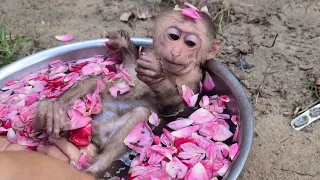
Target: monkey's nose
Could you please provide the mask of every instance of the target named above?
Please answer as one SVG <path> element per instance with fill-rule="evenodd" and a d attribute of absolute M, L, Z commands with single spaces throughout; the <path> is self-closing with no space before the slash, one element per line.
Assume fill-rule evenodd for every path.
<path fill-rule="evenodd" d="M 176 51 L 175 51 L 171 51 L 171 54 L 175 57 L 182 55 L 178 52 Z"/>

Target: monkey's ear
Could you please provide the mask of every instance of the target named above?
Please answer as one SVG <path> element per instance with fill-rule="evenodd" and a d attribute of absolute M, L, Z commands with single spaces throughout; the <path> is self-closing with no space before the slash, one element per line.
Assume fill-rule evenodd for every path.
<path fill-rule="evenodd" d="M 211 42 L 212 43 L 212 47 L 211 45 L 212 49 L 208 52 L 206 59 L 209 60 L 214 58 L 220 50 L 222 42 L 223 41 L 219 40 L 216 39 Z"/>

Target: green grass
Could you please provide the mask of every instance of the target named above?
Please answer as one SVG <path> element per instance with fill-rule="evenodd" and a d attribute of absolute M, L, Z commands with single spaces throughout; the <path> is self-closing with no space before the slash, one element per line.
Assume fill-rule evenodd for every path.
<path fill-rule="evenodd" d="M 21 53 L 20 55 L 23 45 L 23 39 L 22 37 L 18 35 L 12 36 L 11 32 L 8 33 L 7 30 L 7 24 L 6 20 L 3 20 L 1 24 L 0 35 L 0 67 L 9 64 L 14 61 L 21 57 Z"/>

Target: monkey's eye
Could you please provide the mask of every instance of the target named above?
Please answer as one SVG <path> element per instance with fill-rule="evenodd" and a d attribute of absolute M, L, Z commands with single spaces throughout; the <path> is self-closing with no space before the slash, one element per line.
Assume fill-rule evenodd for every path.
<path fill-rule="evenodd" d="M 170 28 L 170 30 L 169 28 L 167 32 L 169 37 L 171 40 L 178 40 L 180 38 L 180 34 L 179 30 L 178 30 L 175 28 Z"/>
<path fill-rule="evenodd" d="M 185 38 L 185 42 L 188 47 L 193 47 L 197 45 L 198 43 L 198 39 L 195 35 L 191 34 L 187 35 Z"/>

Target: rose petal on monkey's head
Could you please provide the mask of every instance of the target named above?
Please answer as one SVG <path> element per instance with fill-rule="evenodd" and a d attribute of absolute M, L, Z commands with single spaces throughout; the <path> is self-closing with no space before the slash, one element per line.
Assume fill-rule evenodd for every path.
<path fill-rule="evenodd" d="M 65 34 L 63 35 L 56 35 L 55 38 L 59 41 L 64 42 L 71 41 L 73 39 L 73 35 L 71 34 Z"/>
<path fill-rule="evenodd" d="M 195 9 L 191 8 L 184 8 L 186 9 L 182 9 L 182 14 L 188 17 L 195 19 L 201 19 L 201 17 Z"/>
<path fill-rule="evenodd" d="M 153 112 L 152 111 L 151 116 L 150 114 L 148 121 L 149 119 L 149 123 L 155 126 L 158 126 L 160 123 L 160 119 L 159 119 L 157 114 Z"/>
<path fill-rule="evenodd" d="M 175 121 L 173 121 L 167 124 L 168 127 L 174 130 L 178 130 L 188 126 L 192 125 L 192 124 L 194 121 L 190 119 L 178 119 Z"/>
<path fill-rule="evenodd" d="M 215 87 L 215 85 L 211 76 L 207 71 L 205 74 L 205 76 L 203 82 L 203 90 L 204 92 L 208 92 L 212 91 Z"/>
<path fill-rule="evenodd" d="M 191 118 L 194 122 L 194 124 L 203 124 L 211 121 L 215 119 L 215 118 L 212 113 L 211 114 L 208 110 L 201 108 L 192 113 L 189 117 L 190 120 Z"/>

